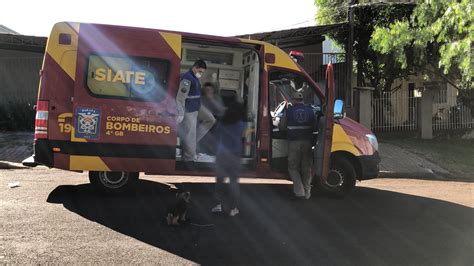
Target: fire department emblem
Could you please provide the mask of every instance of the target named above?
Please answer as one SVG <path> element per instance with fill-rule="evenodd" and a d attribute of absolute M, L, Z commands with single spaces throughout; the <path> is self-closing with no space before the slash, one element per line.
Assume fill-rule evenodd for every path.
<path fill-rule="evenodd" d="M 99 137 L 100 119 L 100 110 L 92 108 L 77 108 L 76 113 L 76 137 L 79 138 L 95 139 Z"/>

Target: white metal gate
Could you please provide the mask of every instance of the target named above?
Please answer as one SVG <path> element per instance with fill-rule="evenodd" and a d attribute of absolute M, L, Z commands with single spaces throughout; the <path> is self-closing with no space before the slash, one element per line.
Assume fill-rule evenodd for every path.
<path fill-rule="evenodd" d="M 372 98 L 372 130 L 375 132 L 395 132 L 414 131 L 418 129 L 418 108 L 420 97 L 415 97 L 413 90 L 397 90 L 390 92 L 382 92 L 379 98 Z M 433 100 L 432 127 L 434 131 L 458 129 L 470 129 L 474 128 L 474 118 L 470 108 L 462 103 L 456 94 L 448 95 L 445 90 L 436 90 L 433 94 Z M 431 114 L 422 114 L 426 116 Z"/>
<path fill-rule="evenodd" d="M 398 90 L 390 92 L 382 92 L 379 98 L 372 98 L 372 130 L 375 132 L 386 132 L 409 131 L 413 131 L 417 130 L 418 120 L 418 114 L 417 114 L 419 98 L 414 96 L 413 90 L 408 91 L 406 90 Z"/>
<path fill-rule="evenodd" d="M 438 91 L 434 93 L 433 110 L 433 115 L 432 120 L 433 130 L 463 129 L 474 128 L 474 121 L 471 110 L 468 106 L 464 105 L 457 96 L 453 95 L 453 96 L 446 95 L 444 91 Z"/>

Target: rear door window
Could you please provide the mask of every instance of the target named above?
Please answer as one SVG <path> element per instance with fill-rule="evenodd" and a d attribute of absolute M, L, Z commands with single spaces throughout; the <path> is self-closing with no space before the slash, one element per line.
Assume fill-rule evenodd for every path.
<path fill-rule="evenodd" d="M 88 58 L 87 87 L 90 93 L 97 97 L 126 98 L 131 100 L 154 101 L 161 101 L 166 95 L 168 74 L 170 65 L 168 61 L 154 58 L 131 57 L 127 56 L 91 55 Z"/>
<path fill-rule="evenodd" d="M 272 71 L 269 76 L 270 100 L 270 111 L 274 111 L 283 101 L 289 101 L 291 104 L 292 100 L 291 96 L 293 93 L 298 91 L 302 93 L 304 98 L 304 103 L 313 106 L 320 106 L 321 101 L 315 90 L 312 86 L 308 85 L 309 84 L 304 77 L 299 74 L 291 72 L 277 71 Z"/>

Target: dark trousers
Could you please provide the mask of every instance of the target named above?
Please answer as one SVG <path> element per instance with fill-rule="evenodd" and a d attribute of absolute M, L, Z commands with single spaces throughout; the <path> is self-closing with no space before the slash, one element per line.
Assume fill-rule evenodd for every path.
<path fill-rule="evenodd" d="M 216 160 L 216 174 L 215 195 L 216 201 L 221 205 L 224 199 L 225 189 L 225 182 L 224 184 L 225 177 L 229 177 L 230 195 L 230 208 L 236 208 L 238 204 L 240 194 L 239 179 L 238 174 L 239 176 L 241 166 L 240 165 L 240 156 L 236 156 L 231 154 L 218 154 Z"/>

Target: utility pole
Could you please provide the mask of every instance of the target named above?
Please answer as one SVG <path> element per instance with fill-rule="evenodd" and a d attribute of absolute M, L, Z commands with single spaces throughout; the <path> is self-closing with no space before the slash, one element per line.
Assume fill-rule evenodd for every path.
<path fill-rule="evenodd" d="M 346 78 L 347 82 L 348 90 L 345 91 L 345 97 L 344 97 L 346 101 L 350 101 L 349 102 L 352 107 L 352 78 L 353 58 L 353 54 L 354 32 L 354 11 L 353 7 L 355 3 L 355 0 L 349 0 L 348 13 L 349 31 L 349 35 L 346 46 Z"/>

